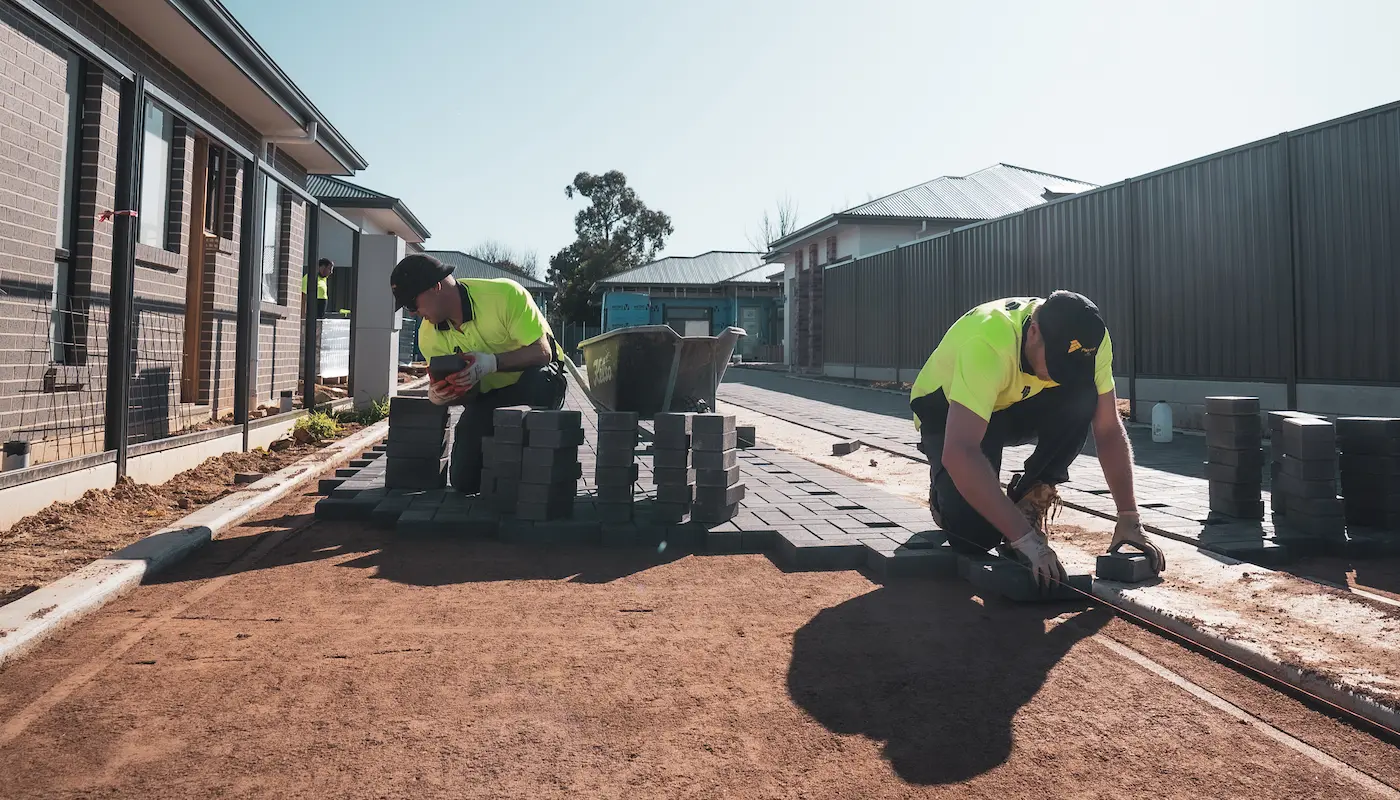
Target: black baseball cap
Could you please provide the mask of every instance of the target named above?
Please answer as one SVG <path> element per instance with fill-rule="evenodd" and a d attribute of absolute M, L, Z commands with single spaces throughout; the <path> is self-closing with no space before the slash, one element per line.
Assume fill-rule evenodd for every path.
<path fill-rule="evenodd" d="M 1078 385 L 1093 384 L 1097 354 L 1106 332 L 1106 326 L 1096 305 L 1081 294 L 1060 290 L 1051 294 L 1036 311 L 1036 318 L 1046 347 L 1046 364 L 1051 380 L 1060 385 Z"/>
<path fill-rule="evenodd" d="M 392 270 L 390 278 L 391 288 L 395 301 L 395 311 L 407 307 L 412 311 L 416 309 L 416 298 L 423 292 L 428 290 L 453 273 L 454 267 L 443 263 L 435 257 L 425 254 L 412 254 L 402 259 Z"/>

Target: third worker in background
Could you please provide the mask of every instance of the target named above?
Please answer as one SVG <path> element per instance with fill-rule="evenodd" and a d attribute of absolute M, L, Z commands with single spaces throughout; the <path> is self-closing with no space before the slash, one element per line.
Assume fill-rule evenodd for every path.
<path fill-rule="evenodd" d="M 1144 534 L 1135 498 L 1132 453 L 1118 410 L 1112 367 L 1112 342 L 1097 306 L 1080 294 L 1057 290 L 1047 298 L 1023 297 L 994 300 L 970 310 L 950 327 L 914 382 L 910 403 L 930 467 L 930 505 L 932 514 L 958 552 L 983 555 L 993 548 L 1028 565 L 1042 584 L 1062 579 L 1065 573 L 1046 537 L 1047 520 L 1059 501 L 1057 486 L 1069 479 L 1069 468 L 1092 431 L 1099 461 L 1119 514 L 1112 544 L 1128 542 L 1149 555 L 1157 572 L 1165 568 L 1164 555 Z M 1034 442 L 1036 447 L 1003 494 L 999 480 L 1003 448 Z"/>

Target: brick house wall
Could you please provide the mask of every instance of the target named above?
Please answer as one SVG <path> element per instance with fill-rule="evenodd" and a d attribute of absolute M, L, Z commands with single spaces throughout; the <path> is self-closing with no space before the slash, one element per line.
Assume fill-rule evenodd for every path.
<path fill-rule="evenodd" d="M 50 305 L 54 289 L 60 201 L 68 135 L 70 55 L 68 45 L 8 5 L 0 4 L 0 290 L 0 433 L 7 438 L 22 427 L 84 427 L 84 448 L 100 451 L 106 384 L 107 315 L 110 304 L 113 223 L 97 221 L 98 214 L 114 207 L 120 87 L 118 79 L 91 62 L 81 71 L 81 121 L 77 130 L 78 168 L 67 191 L 75 207 L 69 273 L 75 343 L 60 366 L 49 364 Z M 194 185 L 197 133 L 174 113 L 168 228 L 165 249 L 138 243 L 134 293 L 134 397 L 158 410 L 178 408 L 191 237 L 202 235 L 203 219 L 192 219 L 193 200 L 206 187 Z M 205 418 L 232 410 L 242 195 L 245 180 L 236 157 L 227 166 L 220 239 L 205 248 L 199 396 Z M 256 152 L 260 142 L 255 130 L 95 5 L 81 0 L 38 0 L 41 5 L 213 124 L 243 147 Z M 286 388 L 296 390 L 301 328 L 300 278 L 305 246 L 306 205 L 284 191 L 279 274 L 284 305 L 264 308 L 261 322 L 255 396 L 267 400 Z M 305 185 L 302 166 L 279 151 L 273 153 L 273 165 L 299 185 Z M 178 432 L 160 429 L 150 410 L 141 418 L 158 434 Z M 76 391 L 51 391 L 54 384 L 79 387 Z"/>

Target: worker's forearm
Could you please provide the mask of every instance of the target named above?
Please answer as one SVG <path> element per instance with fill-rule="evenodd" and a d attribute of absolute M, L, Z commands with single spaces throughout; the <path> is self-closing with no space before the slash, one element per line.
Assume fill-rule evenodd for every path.
<path fill-rule="evenodd" d="M 548 363 L 551 356 L 546 339 L 541 339 L 531 344 L 513 351 L 497 354 L 497 370 L 503 372 L 510 372 L 521 371 L 532 367 L 541 366 Z"/>
<path fill-rule="evenodd" d="M 1031 525 L 1005 494 L 990 463 L 980 449 L 965 450 L 955 449 L 945 449 L 944 466 L 959 492 L 968 503 L 1009 540 L 1016 540 L 1032 530 Z"/>
<path fill-rule="evenodd" d="M 1095 429 L 1095 446 L 1105 479 L 1119 514 L 1136 513 L 1138 509 L 1135 498 L 1133 467 L 1131 446 L 1120 421 L 1119 422 L 1108 430 Z"/>

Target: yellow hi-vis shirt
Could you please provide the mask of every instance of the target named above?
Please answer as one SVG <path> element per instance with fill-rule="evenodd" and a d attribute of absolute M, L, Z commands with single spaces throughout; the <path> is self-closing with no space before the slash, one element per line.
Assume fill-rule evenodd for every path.
<path fill-rule="evenodd" d="M 516 280 L 501 279 L 458 279 L 458 283 L 465 285 L 471 302 L 472 319 L 458 328 L 441 331 L 426 319 L 421 321 L 418 334 L 418 347 L 426 358 L 454 353 L 485 352 L 495 354 L 510 352 L 534 343 L 544 336 L 552 336 L 552 330 L 529 293 Z M 481 391 L 486 392 L 513 384 L 520 379 L 520 372 L 497 372 L 482 378 Z M 555 355 L 562 358 L 562 350 L 555 344 Z"/>
<path fill-rule="evenodd" d="M 323 300 L 328 299 L 328 278 L 317 275 L 317 298 Z M 302 290 L 303 294 L 306 292 L 308 283 L 307 276 L 303 275 Z"/>
<path fill-rule="evenodd" d="M 911 401 L 942 389 L 949 403 L 959 403 L 987 421 L 995 413 L 1059 384 L 1042 380 L 1022 365 L 1023 332 L 1027 321 L 1044 299 L 1023 297 L 994 300 L 972 309 L 951 326 L 918 375 L 911 391 Z M 1114 389 L 1111 339 L 1106 331 L 1095 361 L 1095 382 L 1098 393 L 1103 394 Z M 915 414 L 915 426 L 919 428 L 919 419 Z"/>

